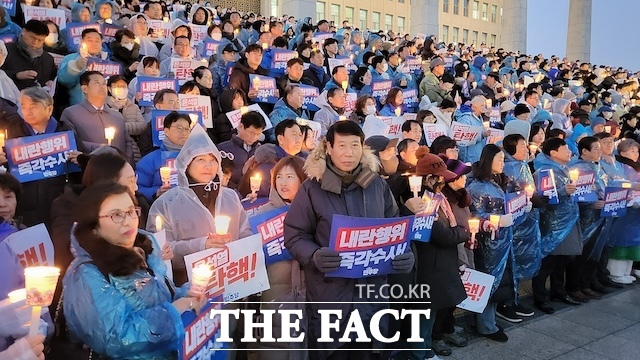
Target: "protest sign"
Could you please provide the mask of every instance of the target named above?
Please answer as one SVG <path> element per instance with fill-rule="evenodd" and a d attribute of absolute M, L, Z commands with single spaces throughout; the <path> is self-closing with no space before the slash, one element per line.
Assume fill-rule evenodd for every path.
<path fill-rule="evenodd" d="M 168 22 L 165 22 L 161 20 L 148 20 L 147 24 L 151 31 L 150 38 L 155 40 L 160 39 L 170 38 L 172 23 Z"/>
<path fill-rule="evenodd" d="M 392 80 L 380 80 L 378 81 L 374 81 L 371 83 L 372 91 L 372 95 L 375 100 L 380 104 L 382 101 L 386 100 L 387 95 L 389 91 L 392 87 Z"/>
<path fill-rule="evenodd" d="M 186 255 L 184 259 L 189 279 L 191 281 L 193 268 L 203 265 L 208 265 L 214 272 L 204 293 L 209 297 L 222 295 L 225 302 L 234 301 L 270 288 L 269 281 L 267 275 L 261 239 L 259 234 L 255 234 L 248 237 L 227 243 L 223 247 L 211 248 L 192 254 Z"/>
<path fill-rule="evenodd" d="M 475 126 L 467 125 L 454 121 L 453 120 L 451 127 L 450 134 L 451 132 L 451 138 L 457 142 L 459 146 L 467 146 L 475 144 L 480 136 L 484 130 L 484 126 Z"/>
<path fill-rule="evenodd" d="M 490 131 L 491 133 L 487 139 L 487 143 L 490 144 L 495 144 L 503 140 L 504 136 L 504 130 L 491 128 Z"/>
<path fill-rule="evenodd" d="M 15 16 L 16 14 L 16 12 L 17 0 L 2 0 L 1 6 L 5 8 L 8 15 L 11 16 Z"/>
<path fill-rule="evenodd" d="M 312 40 L 312 44 L 320 43 L 318 44 L 321 49 L 325 39 L 334 37 L 334 34 L 330 32 L 317 32 L 313 34 Z"/>
<path fill-rule="evenodd" d="M 536 189 L 538 189 L 538 195 L 545 196 L 549 197 L 549 204 L 554 205 L 559 204 L 559 199 L 554 176 L 552 169 L 540 169 L 536 185 Z"/>
<path fill-rule="evenodd" d="M 598 201 L 598 196 L 596 192 L 595 183 L 596 177 L 596 173 L 592 171 L 581 171 L 578 178 L 575 183 L 576 187 L 576 191 L 571 196 L 578 202 L 583 202 L 592 203 Z"/>
<path fill-rule="evenodd" d="M 153 106 L 153 100 L 155 93 L 162 89 L 171 89 L 178 92 L 179 88 L 178 80 L 172 79 L 139 76 L 137 83 L 137 92 L 142 94 L 142 98 L 137 102 L 141 106 Z"/>
<path fill-rule="evenodd" d="M 213 128 L 212 110 L 211 97 L 207 96 L 201 95 L 179 94 L 180 105 L 180 109 L 185 111 L 200 112 L 202 115 L 203 123 L 205 128 Z"/>
<path fill-rule="evenodd" d="M 172 57 L 170 61 L 170 67 L 169 71 L 173 73 L 175 79 L 178 79 L 180 84 L 184 84 L 187 80 L 192 79 L 192 74 L 193 70 L 201 66 L 208 66 L 208 61 L 204 60 L 184 59 Z"/>
<path fill-rule="evenodd" d="M 512 214 L 513 220 L 513 225 L 518 225 L 522 223 L 526 218 L 526 214 L 525 209 L 528 203 L 527 195 L 525 191 L 518 191 L 520 192 L 506 193 L 505 196 L 506 205 L 505 209 L 507 214 Z"/>
<path fill-rule="evenodd" d="M 390 218 L 361 218 L 338 215 L 333 215 L 329 247 L 339 253 L 342 258 L 340 266 L 337 270 L 324 274 L 328 277 L 359 278 L 389 274 L 394 272 L 391 264 L 394 257 L 409 251 L 408 236 L 411 230 L 412 217 Z"/>
<path fill-rule="evenodd" d="M 260 113 L 263 117 L 266 123 L 266 127 L 263 131 L 271 129 L 273 127 L 271 122 L 270 122 L 269 118 L 260 107 L 258 104 L 253 104 L 246 107 L 236 110 L 231 111 L 226 113 L 227 117 L 231 123 L 232 127 L 236 130 L 240 122 L 243 114 L 247 112 L 254 111 Z"/>
<path fill-rule="evenodd" d="M 437 137 L 444 135 L 448 135 L 449 129 L 445 124 L 441 123 L 429 124 L 425 123 L 422 125 L 426 141 L 429 147 Z"/>
<path fill-rule="evenodd" d="M 308 127 L 312 130 L 314 142 L 317 142 L 320 137 L 321 129 L 321 125 L 318 121 L 309 120 L 297 117 L 296 121 L 299 125 Z"/>
<path fill-rule="evenodd" d="M 417 57 L 411 56 L 407 56 L 404 62 L 403 61 L 402 67 L 407 69 L 407 72 L 416 75 L 421 73 L 422 71 L 422 59 Z"/>
<path fill-rule="evenodd" d="M 86 29 L 92 28 L 101 33 L 101 25 L 96 23 L 79 23 L 73 22 L 66 25 L 66 41 L 65 43 L 70 52 L 77 52 L 81 42 L 82 38 L 82 32 Z"/>
<path fill-rule="evenodd" d="M 295 58 L 298 56 L 297 52 L 289 50 L 283 49 L 271 49 L 272 59 L 270 71 L 270 77 L 277 77 L 285 74 L 285 71 L 287 67 L 287 63 L 290 59 Z"/>
<path fill-rule="evenodd" d="M 17 257 L 17 259 L 24 268 L 36 266 L 54 266 L 54 248 L 47 229 L 44 224 L 39 224 L 23 230 L 15 232 L 8 236 L 4 240 L 12 251 Z"/>
<path fill-rule="evenodd" d="M 257 96 L 250 98 L 254 101 L 264 103 L 270 103 L 275 104 L 279 98 L 277 89 L 276 80 L 270 77 L 259 75 L 251 74 L 249 75 L 250 85 L 250 90 L 248 91 L 255 90 L 258 92 Z"/>
<path fill-rule="evenodd" d="M 116 32 L 122 28 L 121 26 L 113 24 L 103 23 L 101 26 L 101 31 L 103 35 L 103 41 L 104 43 L 108 43 L 114 40 Z"/>
<path fill-rule="evenodd" d="M 57 54 L 50 52 L 48 52 L 52 57 L 57 68 L 58 67 L 59 67 L 62 62 L 63 58 L 64 60 L 64 55 Z"/>
<path fill-rule="evenodd" d="M 439 200 L 434 200 L 434 194 L 427 192 L 423 195 L 431 199 L 423 212 L 415 214 L 412 220 L 411 231 L 408 238 L 410 240 L 425 242 L 429 242 L 434 221 L 435 221 L 437 211 L 439 207 Z"/>
<path fill-rule="evenodd" d="M 363 127 L 363 131 L 365 135 L 365 139 L 374 136 L 386 136 L 389 132 L 390 126 L 380 118 L 375 115 L 367 115 Z"/>
<path fill-rule="evenodd" d="M 316 86 L 301 84 L 296 85 L 302 90 L 303 100 L 302 109 L 310 111 L 318 111 L 319 107 L 314 104 L 314 100 L 320 95 L 319 90 Z"/>
<path fill-rule="evenodd" d="M 601 217 L 620 217 L 626 215 L 627 203 L 627 199 L 629 190 L 617 187 L 606 187 L 605 190 L 604 201 L 605 203 L 600 213 Z"/>
<path fill-rule="evenodd" d="M 344 116 L 345 116 L 349 117 L 351 113 L 355 110 L 355 105 L 357 98 L 357 94 L 355 93 L 348 93 L 344 96 L 346 96 L 345 103 L 345 111 Z"/>
<path fill-rule="evenodd" d="M 222 81 L 222 86 L 225 87 L 227 86 L 232 72 L 235 65 L 235 62 L 228 62 L 226 66 L 225 71 L 226 76 L 223 76 Z"/>
<path fill-rule="evenodd" d="M 242 202 L 243 208 L 247 214 L 248 218 L 250 218 L 257 215 L 257 214 L 262 208 L 263 207 L 267 205 L 269 201 L 268 197 L 262 197 L 255 200 L 257 201 L 252 202 L 248 201 L 244 201 Z"/>
<path fill-rule="evenodd" d="M 400 138 L 402 135 L 402 125 L 405 121 L 403 117 L 383 116 L 379 116 L 380 119 L 389 126 L 388 132 L 386 136 L 391 139 L 396 138 Z M 366 124 L 366 119 L 365 122 Z"/>
<path fill-rule="evenodd" d="M 154 250 L 158 251 L 156 252 L 160 254 L 162 253 L 162 249 L 165 245 L 167 243 L 166 236 L 166 231 L 163 229 L 153 235 L 159 247 L 160 248 Z M 167 267 L 167 271 L 166 275 L 169 279 L 173 280 L 173 276 L 172 265 L 171 260 L 164 260 L 165 266 Z"/>
<path fill-rule="evenodd" d="M 23 5 L 24 19 L 25 23 L 32 19 L 41 21 L 50 20 L 56 24 L 60 29 L 65 29 L 66 23 L 65 12 L 62 10 L 50 8 Z"/>
<path fill-rule="evenodd" d="M 206 25 L 198 25 L 190 23 L 188 24 L 191 29 L 192 33 L 192 37 L 191 44 L 194 45 L 198 45 L 202 44 L 207 36 L 207 32 L 208 26 Z"/>
<path fill-rule="evenodd" d="M 7 140 L 5 144 L 9 170 L 21 183 L 40 180 L 53 177 L 61 176 L 69 172 L 79 172 L 80 168 L 74 164 L 67 164 L 67 159 L 69 151 L 77 151 L 77 147 L 74 135 L 72 131 L 23 137 Z"/>
<path fill-rule="evenodd" d="M 630 194 L 631 199 L 628 202 L 627 207 L 631 207 L 635 205 L 640 205 L 640 191 L 631 190 L 629 196 Z"/>
<path fill-rule="evenodd" d="M 262 246 L 265 258 L 265 262 L 267 265 L 281 261 L 292 259 L 291 255 L 285 247 L 284 242 L 284 222 L 289 206 L 281 207 L 249 218 L 250 225 L 254 233 L 260 234 L 262 241 Z"/>
<path fill-rule="evenodd" d="M 158 110 L 154 109 L 151 114 L 152 128 L 152 132 L 153 146 L 160 147 L 165 136 L 164 133 L 164 119 L 168 114 L 173 112 L 168 110 Z M 181 110 L 176 112 L 183 114 L 187 114 L 191 118 L 192 122 L 192 127 L 197 123 L 203 126 L 202 114 L 200 112 L 192 111 L 183 111 Z"/>
<path fill-rule="evenodd" d="M 476 313 L 482 313 L 484 310 L 488 302 L 495 277 L 489 274 L 487 274 L 471 269 L 467 268 L 461 277 L 465 290 L 467 294 L 467 298 L 456 306 L 459 308 Z"/>
<path fill-rule="evenodd" d="M 213 56 L 211 55 L 216 55 L 218 51 L 218 47 L 221 43 L 221 42 L 210 39 L 205 39 L 204 42 L 204 52 L 203 56 L 208 57 Z"/>
<path fill-rule="evenodd" d="M 121 64 L 117 62 L 107 60 L 103 60 L 93 57 L 89 57 L 87 64 L 87 71 L 97 71 L 101 73 L 106 78 L 117 75 L 122 75 L 123 73 Z"/>
<path fill-rule="evenodd" d="M 216 341 L 221 335 L 221 323 L 219 314 L 212 317 L 210 315 L 211 310 L 219 310 L 225 307 L 220 296 L 210 299 L 197 316 L 194 311 L 185 312 L 181 314 L 182 321 L 185 326 L 185 337 L 182 346 L 179 350 L 179 360 L 226 360 L 228 353 L 228 343 Z"/>
<path fill-rule="evenodd" d="M 402 93 L 403 95 L 403 103 L 406 108 L 411 112 L 415 112 L 418 108 L 419 103 L 418 96 L 418 90 L 416 89 L 403 89 Z"/>

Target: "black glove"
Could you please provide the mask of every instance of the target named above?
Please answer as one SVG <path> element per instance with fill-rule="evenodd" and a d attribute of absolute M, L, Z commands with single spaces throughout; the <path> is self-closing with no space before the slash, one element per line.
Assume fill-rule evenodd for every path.
<path fill-rule="evenodd" d="M 532 204 L 534 208 L 541 208 L 546 207 L 549 203 L 549 197 L 536 194 L 534 194 L 531 199 Z"/>
<path fill-rule="evenodd" d="M 415 261 L 413 252 L 407 252 L 407 253 L 396 255 L 392 261 L 392 266 L 395 271 L 402 273 L 409 273 L 413 267 Z"/>
<path fill-rule="evenodd" d="M 321 247 L 314 252 L 312 259 L 316 267 L 320 272 L 325 273 L 331 272 L 336 270 L 339 268 L 342 258 L 339 253 L 327 247 Z"/>

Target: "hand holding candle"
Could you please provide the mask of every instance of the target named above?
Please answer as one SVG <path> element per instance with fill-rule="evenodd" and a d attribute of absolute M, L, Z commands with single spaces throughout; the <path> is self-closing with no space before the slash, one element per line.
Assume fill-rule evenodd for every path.
<path fill-rule="evenodd" d="M 473 250 L 477 248 L 477 241 L 475 236 L 479 231 L 480 224 L 480 220 L 478 219 L 473 218 L 468 220 L 469 233 L 470 232 L 471 233 L 471 237 L 470 239 L 465 245 L 468 249 Z"/>
<path fill-rule="evenodd" d="M 230 220 L 232 219 L 228 216 L 220 215 L 217 215 L 214 220 L 216 229 L 216 234 L 220 235 L 224 235 L 228 234 L 229 230 Z"/>
<path fill-rule="evenodd" d="M 569 177 L 572 183 L 575 183 L 578 179 L 580 174 L 578 169 L 573 169 L 569 170 Z"/>
<path fill-rule="evenodd" d="M 104 129 L 105 133 L 105 138 L 107 141 L 109 146 L 111 146 L 112 141 L 115 137 L 115 135 L 116 129 L 113 127 L 109 127 Z"/>
<path fill-rule="evenodd" d="M 490 217 L 489 221 L 492 227 L 492 231 L 491 240 L 494 240 L 495 238 L 496 233 L 500 223 L 500 215 L 490 215 Z"/>
<path fill-rule="evenodd" d="M 156 232 L 160 232 L 162 229 L 162 217 L 158 215 L 155 219 L 155 224 Z"/>
<path fill-rule="evenodd" d="M 191 290 L 192 292 L 200 295 L 205 293 L 210 280 L 213 274 L 213 271 L 210 266 L 204 264 L 195 267 L 192 269 L 191 284 Z"/>
<path fill-rule="evenodd" d="M 255 194 L 256 193 L 260 190 L 260 188 L 262 180 L 261 176 L 259 173 L 251 177 L 250 178 L 250 184 L 251 192 Z"/>
<path fill-rule="evenodd" d="M 412 175 L 413 176 L 409 176 L 409 183 L 410 189 L 413 193 L 414 197 L 418 197 L 419 192 L 422 187 L 422 176 Z"/>
<path fill-rule="evenodd" d="M 40 316 L 42 307 L 51 305 L 60 272 L 59 268 L 43 266 L 25 268 L 24 272 L 25 276 L 26 300 L 26 304 L 32 307 L 32 314 L 29 335 L 32 336 L 37 334 Z"/>
<path fill-rule="evenodd" d="M 161 167 L 159 171 L 160 171 L 161 180 L 164 187 L 165 186 L 170 184 L 170 180 L 171 168 L 169 167 Z"/>
<path fill-rule="evenodd" d="M 529 202 L 533 195 L 535 190 L 533 186 L 531 185 L 527 185 L 525 188 L 525 191 L 528 200 Z"/>
<path fill-rule="evenodd" d="M 4 131 L 0 132 L 0 147 L 4 147 L 5 146 L 5 142 L 6 138 Z"/>

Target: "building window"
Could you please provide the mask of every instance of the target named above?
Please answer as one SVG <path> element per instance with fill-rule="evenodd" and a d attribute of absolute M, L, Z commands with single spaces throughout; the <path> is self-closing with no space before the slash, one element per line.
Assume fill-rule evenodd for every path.
<path fill-rule="evenodd" d="M 448 40 L 449 26 L 445 25 L 443 25 L 442 30 L 442 37 L 441 35 L 442 40 L 445 44 L 448 43 Z"/>
<path fill-rule="evenodd" d="M 467 44 L 468 44 L 468 42 L 469 30 L 465 29 L 463 29 L 462 34 L 462 43 Z"/>
<path fill-rule="evenodd" d="M 477 31 L 473 31 L 472 34 L 472 42 L 477 48 L 479 44 L 478 43 L 478 33 Z"/>
<path fill-rule="evenodd" d="M 483 31 L 482 35 L 482 39 L 481 37 L 482 43 L 484 43 L 486 46 L 487 40 L 487 33 L 484 33 Z"/>
<path fill-rule="evenodd" d="M 386 14 L 385 17 L 385 21 L 386 31 L 388 31 L 392 30 L 393 22 L 393 15 L 390 15 Z"/>
<path fill-rule="evenodd" d="M 469 15 L 469 4 L 470 0 L 463 0 L 463 16 L 468 17 Z"/>
<path fill-rule="evenodd" d="M 487 12 L 488 14 L 488 5 L 487 3 L 483 3 L 482 6 L 482 21 L 488 21 Z"/>
<path fill-rule="evenodd" d="M 497 36 L 494 34 L 493 34 L 491 36 L 491 44 L 489 45 L 493 46 L 497 46 L 496 45 Z"/>
<path fill-rule="evenodd" d="M 398 32 L 404 32 L 405 30 L 405 18 L 400 16 L 398 16 L 397 20 L 398 28 Z"/>
<path fill-rule="evenodd" d="M 491 21 L 492 23 L 496 23 L 497 15 L 497 7 L 496 5 L 492 5 L 491 10 Z"/>
<path fill-rule="evenodd" d="M 378 12 L 373 12 L 372 15 L 372 29 L 378 31 L 376 30 L 380 30 L 380 22 L 381 14 Z"/>
<path fill-rule="evenodd" d="M 367 28 L 367 21 L 368 11 L 366 10 L 359 10 L 359 20 L 360 24 L 359 25 L 359 29 L 363 30 Z"/>
<path fill-rule="evenodd" d="M 479 17 L 479 1 L 475 1 L 473 2 L 472 17 L 474 19 L 478 19 Z"/>
<path fill-rule="evenodd" d="M 331 15 L 332 19 L 334 22 L 335 25 L 340 24 L 341 21 L 340 16 L 340 5 L 331 4 Z"/>
<path fill-rule="evenodd" d="M 456 44 L 459 42 L 459 28 L 457 27 L 453 27 L 452 40 L 453 43 Z"/>
<path fill-rule="evenodd" d="M 278 0 L 271 0 L 270 2 L 271 14 L 273 15 L 278 14 Z"/>
<path fill-rule="evenodd" d="M 399 3 L 403 3 L 406 1 L 402 0 L 398 0 Z"/>
<path fill-rule="evenodd" d="M 453 14 L 458 15 L 459 15 L 459 1 L 461 0 L 453 0 Z"/>
<path fill-rule="evenodd" d="M 316 23 L 320 21 L 321 20 L 326 19 L 325 16 L 325 2 L 317 1 L 316 4 Z"/>
<path fill-rule="evenodd" d="M 347 21 L 348 21 L 350 25 L 354 25 L 354 8 L 352 7 L 346 7 L 345 10 L 345 17 Z"/>
<path fill-rule="evenodd" d="M 503 9 L 501 6 L 500 11 L 500 16 L 499 14 L 500 18 L 500 22 L 502 25 L 503 21 Z"/>
<path fill-rule="evenodd" d="M 449 11 L 449 1 L 447 0 L 443 0 L 443 12 L 448 13 Z"/>

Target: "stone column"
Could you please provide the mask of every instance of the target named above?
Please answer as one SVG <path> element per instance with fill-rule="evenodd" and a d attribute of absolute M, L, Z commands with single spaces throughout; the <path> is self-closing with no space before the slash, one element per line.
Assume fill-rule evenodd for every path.
<path fill-rule="evenodd" d="M 500 47 L 502 47 L 507 51 L 519 51 L 522 53 L 526 53 L 527 35 L 527 0 L 508 0 L 504 2 L 502 22 L 503 21 Z"/>
<path fill-rule="evenodd" d="M 411 0 L 410 34 L 414 36 L 418 33 L 422 33 L 427 36 L 431 35 L 435 35 L 439 38 L 439 34 L 440 27 L 438 22 L 439 6 L 439 0 Z"/>
<path fill-rule="evenodd" d="M 281 13 L 276 16 L 281 16 L 282 14 L 293 15 L 297 19 L 301 20 L 309 16 L 313 19 L 313 23 L 316 24 L 320 19 L 315 19 L 316 11 L 316 0 L 280 0 L 281 3 L 279 7 Z M 265 2 L 270 2 L 267 0 L 261 0 Z"/>
<path fill-rule="evenodd" d="M 590 62 L 591 28 L 592 0 L 570 0 L 566 54 L 567 58 L 571 61 L 579 60 L 582 62 Z"/>

